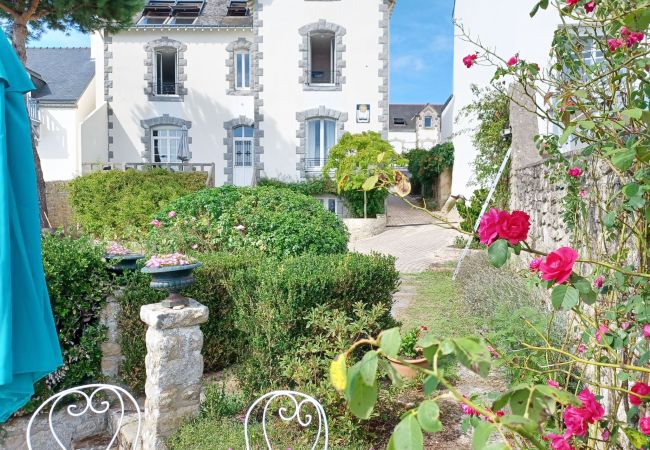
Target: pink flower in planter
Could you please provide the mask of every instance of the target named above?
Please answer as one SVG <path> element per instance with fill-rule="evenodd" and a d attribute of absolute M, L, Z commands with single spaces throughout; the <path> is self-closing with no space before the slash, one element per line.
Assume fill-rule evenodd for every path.
<path fill-rule="evenodd" d="M 590 13 L 593 12 L 596 7 L 596 2 L 595 0 L 591 0 L 584 5 L 584 8 L 586 13 Z"/>
<path fill-rule="evenodd" d="M 170 211 L 167 216 L 170 220 L 171 219 L 177 216 L 177 215 L 176 211 Z"/>
<path fill-rule="evenodd" d="M 604 282 L 604 278 L 601 274 L 601 276 L 597 277 L 594 282 L 594 287 L 598 289 L 601 289 L 603 286 Z"/>
<path fill-rule="evenodd" d="M 550 379 L 547 379 L 547 385 L 548 385 L 555 388 L 559 388 L 560 386 L 558 382 L 554 380 Z"/>
<path fill-rule="evenodd" d="M 464 65 L 468 68 L 470 68 L 474 65 L 476 60 L 478 59 L 478 55 L 476 54 L 471 54 L 464 57 L 463 60 Z"/>
<path fill-rule="evenodd" d="M 650 435 L 650 417 L 644 417 L 640 419 L 639 424 L 639 429 L 642 433 L 646 435 Z"/>
<path fill-rule="evenodd" d="M 156 228 L 160 228 L 162 224 L 161 223 L 159 220 L 155 219 L 150 222 L 150 225 L 154 226 Z"/>
<path fill-rule="evenodd" d="M 633 393 L 638 394 L 638 396 L 633 394 L 628 395 L 629 402 L 634 406 L 640 406 L 646 399 L 640 397 L 640 395 L 644 397 L 650 395 L 650 387 L 648 384 L 641 382 L 637 382 L 632 386 L 631 390 Z"/>
<path fill-rule="evenodd" d="M 507 66 L 510 67 L 511 67 L 517 64 L 519 61 L 517 57 L 518 56 L 512 56 L 507 62 Z"/>
<path fill-rule="evenodd" d="M 569 176 L 577 178 L 581 176 L 582 174 L 583 173 L 581 168 L 577 167 L 572 167 L 574 168 L 569 169 L 567 173 Z"/>
<path fill-rule="evenodd" d="M 531 272 L 539 272 L 540 270 L 540 266 L 543 260 L 542 258 L 534 258 L 529 264 L 529 268 Z"/>
<path fill-rule="evenodd" d="M 578 253 L 573 249 L 569 247 L 562 247 L 550 253 L 540 265 L 540 270 L 542 273 L 542 279 L 548 281 L 554 280 L 556 283 L 561 284 L 568 280 L 572 273 L 574 264 L 578 258 Z"/>

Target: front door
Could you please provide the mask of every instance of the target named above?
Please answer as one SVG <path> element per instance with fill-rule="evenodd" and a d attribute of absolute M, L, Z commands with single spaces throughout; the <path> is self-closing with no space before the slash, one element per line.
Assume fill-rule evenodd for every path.
<path fill-rule="evenodd" d="M 253 184 L 254 170 L 254 149 L 253 142 L 254 131 L 252 127 L 244 126 L 234 128 L 233 162 L 234 160 L 233 177 L 233 182 L 235 186 L 250 186 Z"/>

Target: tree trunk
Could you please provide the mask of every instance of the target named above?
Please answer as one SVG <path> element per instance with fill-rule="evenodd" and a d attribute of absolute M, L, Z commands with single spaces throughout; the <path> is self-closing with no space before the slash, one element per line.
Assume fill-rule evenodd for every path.
<path fill-rule="evenodd" d="M 31 127 L 32 149 L 36 174 L 41 228 L 49 228 L 50 226 L 47 216 L 48 212 L 47 206 L 46 187 L 44 179 L 39 155 L 38 155 L 36 139 L 33 127 Z M 21 20 L 14 19 L 12 34 L 12 44 L 25 68 L 27 59 L 26 48 L 26 44 L 28 36 L 28 30 L 27 23 Z M 27 111 L 29 111 L 27 103 L 27 97 L 25 97 Z"/>

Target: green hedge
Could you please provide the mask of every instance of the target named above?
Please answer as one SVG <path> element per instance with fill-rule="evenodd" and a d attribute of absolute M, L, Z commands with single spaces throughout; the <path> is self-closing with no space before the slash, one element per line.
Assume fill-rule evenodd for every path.
<path fill-rule="evenodd" d="M 224 186 L 219 188 L 207 189 L 181 198 L 166 206 L 156 217 L 161 223 L 160 228 L 152 227 L 147 240 L 147 245 L 152 251 L 160 253 L 173 251 L 190 252 L 194 250 L 204 253 L 221 252 L 259 251 L 267 255 L 280 257 L 304 254 L 333 254 L 346 252 L 348 236 L 345 226 L 335 215 L 325 210 L 319 202 L 313 198 L 284 189 L 273 187 L 239 188 Z M 237 231 L 237 226 L 244 226 L 246 231 Z M 173 210 L 175 217 L 168 217 Z"/>
<path fill-rule="evenodd" d="M 76 178 L 69 183 L 70 202 L 74 213 L 74 218 L 86 233 L 98 238 L 136 240 L 147 227 L 155 213 L 172 201 L 180 197 L 205 188 L 208 174 L 202 172 L 186 173 L 177 173 L 161 169 L 146 171 L 129 170 L 125 171 L 102 171 Z"/>
<path fill-rule="evenodd" d="M 432 185 L 440 173 L 442 173 L 446 168 L 453 167 L 454 159 L 454 147 L 452 142 L 447 142 L 435 146 L 428 150 L 420 149 L 415 149 L 408 151 L 404 156 L 409 160 L 408 169 L 411 176 L 412 192 L 427 197 L 431 197 L 432 193 Z"/>
<path fill-rule="evenodd" d="M 64 361 L 64 367 L 48 377 L 46 381 L 41 381 L 36 388 L 37 400 L 43 400 L 54 393 L 70 387 L 101 379 L 101 344 L 105 339 L 105 328 L 100 323 L 100 314 L 109 290 L 110 282 L 102 256 L 102 251 L 86 238 L 76 239 L 69 237 L 47 235 L 42 240 L 43 262 L 49 294 Z"/>
<path fill-rule="evenodd" d="M 275 179 L 264 178 L 259 181 L 258 186 L 270 186 L 272 187 L 289 189 L 295 192 L 310 196 L 313 196 L 327 194 L 337 195 L 336 185 L 330 180 L 322 178 L 318 178 L 306 181 L 296 182 L 287 182 Z"/>

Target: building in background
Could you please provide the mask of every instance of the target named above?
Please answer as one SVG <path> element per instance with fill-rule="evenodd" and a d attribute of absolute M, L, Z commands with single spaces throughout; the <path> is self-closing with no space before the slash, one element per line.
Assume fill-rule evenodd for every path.
<path fill-rule="evenodd" d="M 442 132 L 442 120 L 445 110 L 451 103 L 451 96 L 444 104 L 391 104 L 389 115 L 389 134 L 388 139 L 392 146 L 400 153 L 417 148 L 428 149 L 444 141 L 445 137 Z"/>

